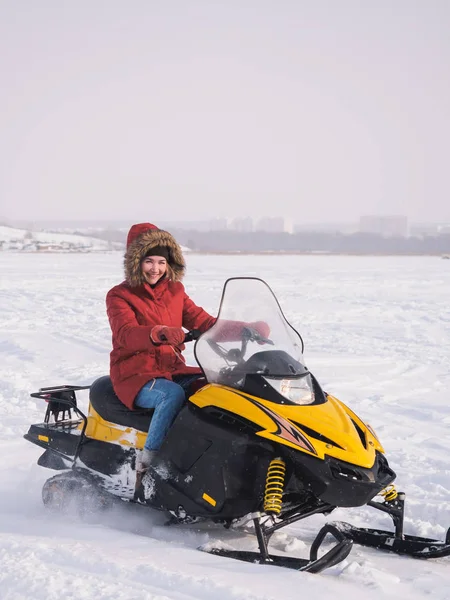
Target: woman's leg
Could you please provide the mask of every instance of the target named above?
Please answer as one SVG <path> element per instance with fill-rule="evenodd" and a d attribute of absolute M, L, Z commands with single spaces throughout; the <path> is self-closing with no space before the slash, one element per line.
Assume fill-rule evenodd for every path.
<path fill-rule="evenodd" d="M 183 405 L 185 401 L 185 392 L 183 388 L 175 382 L 162 378 L 157 378 L 147 383 L 140 391 L 137 396 L 135 401 L 135 405 L 141 408 L 153 408 L 154 410 L 147 437 L 145 448 L 150 451 L 159 450 L 166 435 L 173 421 Z"/>
<path fill-rule="evenodd" d="M 187 399 L 207 383 L 206 379 L 203 374 L 188 374 L 186 375 L 178 375 L 174 376 L 174 381 L 180 385 L 184 389 L 186 394 Z"/>

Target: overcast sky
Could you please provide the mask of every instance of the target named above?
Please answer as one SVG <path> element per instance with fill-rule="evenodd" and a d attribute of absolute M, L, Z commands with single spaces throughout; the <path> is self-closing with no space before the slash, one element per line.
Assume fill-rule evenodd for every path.
<path fill-rule="evenodd" d="M 450 220 L 450 0 L 441 0 L 115 0 L 0 0 L 0 218 L 170 220 L 212 218 L 216 216 L 285 215 L 297 222 L 349 222 L 365 214 L 406 214 L 411 221 Z"/>

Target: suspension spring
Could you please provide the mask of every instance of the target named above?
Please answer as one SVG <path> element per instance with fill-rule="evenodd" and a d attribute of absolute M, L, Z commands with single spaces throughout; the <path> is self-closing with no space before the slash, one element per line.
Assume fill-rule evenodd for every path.
<path fill-rule="evenodd" d="M 398 495 L 397 489 L 396 489 L 395 485 L 391 484 L 388 486 L 383 490 L 379 493 L 384 499 L 386 502 L 390 502 L 396 499 Z"/>
<path fill-rule="evenodd" d="M 281 512 L 286 468 L 284 461 L 278 458 L 272 460 L 268 468 L 266 479 L 264 502 L 264 512 L 271 514 L 278 514 Z"/>

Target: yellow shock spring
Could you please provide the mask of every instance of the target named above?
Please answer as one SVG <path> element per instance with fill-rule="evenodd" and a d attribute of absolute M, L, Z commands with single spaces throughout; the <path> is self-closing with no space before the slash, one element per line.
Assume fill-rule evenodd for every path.
<path fill-rule="evenodd" d="M 266 513 L 279 514 L 282 507 L 282 499 L 284 488 L 284 484 L 286 469 L 284 461 L 278 458 L 272 460 L 268 468 L 266 479 L 265 493 L 264 498 L 264 510 Z"/>
<path fill-rule="evenodd" d="M 398 495 L 395 485 L 391 484 L 379 493 L 381 494 L 380 495 L 384 497 L 384 500 L 388 502 L 396 499 Z"/>

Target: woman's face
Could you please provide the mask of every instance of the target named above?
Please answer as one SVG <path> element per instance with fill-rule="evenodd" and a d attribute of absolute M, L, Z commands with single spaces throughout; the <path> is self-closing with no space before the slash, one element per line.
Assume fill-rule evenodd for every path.
<path fill-rule="evenodd" d="M 166 273 L 167 267 L 167 262 L 164 257 L 156 256 L 147 256 L 142 262 L 141 266 L 142 272 L 145 278 L 149 284 L 153 285 L 157 283 L 162 276 Z"/>

